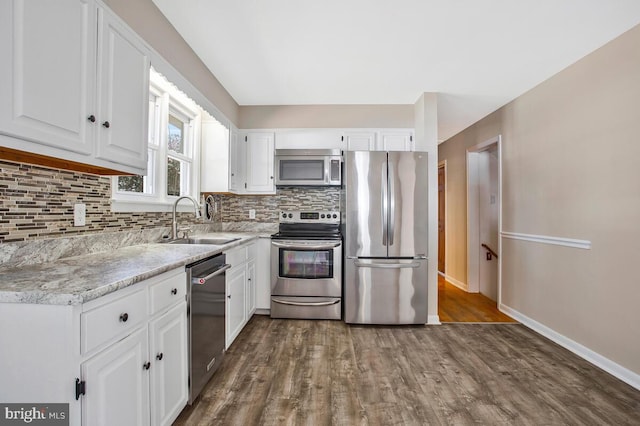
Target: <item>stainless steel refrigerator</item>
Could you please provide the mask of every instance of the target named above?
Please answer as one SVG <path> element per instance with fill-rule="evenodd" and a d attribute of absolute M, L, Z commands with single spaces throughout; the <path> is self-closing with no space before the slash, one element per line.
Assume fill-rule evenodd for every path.
<path fill-rule="evenodd" d="M 427 317 L 427 154 L 416 152 L 376 152 L 352 151 L 345 154 L 344 170 L 343 231 L 345 246 L 344 316 L 347 323 L 368 324 L 426 324 Z"/>

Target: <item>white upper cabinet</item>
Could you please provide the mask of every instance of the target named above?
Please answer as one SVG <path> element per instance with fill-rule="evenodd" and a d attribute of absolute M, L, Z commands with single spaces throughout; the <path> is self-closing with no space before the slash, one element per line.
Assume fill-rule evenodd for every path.
<path fill-rule="evenodd" d="M 243 131 L 238 133 L 237 141 L 232 137 L 230 141 L 229 164 L 229 192 L 241 194 L 275 194 L 274 165 L 274 134 L 267 132 L 249 132 Z"/>
<path fill-rule="evenodd" d="M 142 41 L 108 10 L 99 6 L 92 0 L 2 0 L 0 4 L 0 80 L 0 133 L 0 144 L 10 148 L 130 173 L 144 173 L 146 169 L 147 150 L 146 146 L 149 60 L 144 50 Z"/>
<path fill-rule="evenodd" d="M 274 164 L 274 137 L 272 133 L 250 133 L 245 136 L 246 146 L 246 175 L 245 188 L 248 193 L 275 193 Z"/>
<path fill-rule="evenodd" d="M 385 151 L 414 151 L 413 136 L 413 130 L 403 130 L 383 130 L 378 133 L 379 137 L 377 148 L 376 150 Z"/>
<path fill-rule="evenodd" d="M 127 28 L 120 24 L 107 11 L 99 10 L 98 81 L 98 109 L 97 116 L 99 120 L 96 155 L 98 158 L 141 169 L 147 169 L 147 150 L 149 75 L 150 61 L 140 45 L 135 42 L 136 36 Z"/>
<path fill-rule="evenodd" d="M 95 125 L 88 120 L 95 103 L 96 8 L 93 2 L 78 0 L 43 1 L 39 0 L 3 0 L 0 4 L 0 55 L 3 59 L 0 68 L 0 87 L 3 94 L 0 98 L 0 133 L 16 136 L 87 155 L 92 154 L 91 133 Z"/>
<path fill-rule="evenodd" d="M 370 151 L 375 150 L 376 144 L 376 135 L 375 131 L 363 131 L 361 132 L 345 132 L 344 136 L 346 143 L 346 147 L 348 151 Z"/>
<path fill-rule="evenodd" d="M 344 142 L 341 130 L 333 129 L 319 129 L 315 130 L 305 130 L 295 131 L 281 130 L 276 133 L 276 149 L 344 149 Z"/>
<path fill-rule="evenodd" d="M 350 131 L 345 131 L 345 137 L 347 144 L 347 150 L 352 151 L 414 151 L 414 146 L 413 137 L 414 131 L 411 129 L 378 129 L 374 130 Z"/>
<path fill-rule="evenodd" d="M 236 145 L 237 137 L 237 129 L 228 130 L 227 127 L 211 117 L 201 119 L 201 165 L 200 169 L 201 175 L 201 180 L 200 184 L 201 192 L 230 192 L 231 180 L 230 165 L 231 161 L 230 154 L 230 146 Z"/>

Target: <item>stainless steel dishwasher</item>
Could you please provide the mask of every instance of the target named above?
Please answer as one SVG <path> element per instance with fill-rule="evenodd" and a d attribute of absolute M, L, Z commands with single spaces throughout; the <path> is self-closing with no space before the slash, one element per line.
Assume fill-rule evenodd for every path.
<path fill-rule="evenodd" d="M 225 272 L 231 265 L 226 264 L 225 254 L 220 254 L 187 266 L 188 294 L 189 376 L 189 405 L 193 402 L 219 366 L 223 358 L 225 347 Z"/>

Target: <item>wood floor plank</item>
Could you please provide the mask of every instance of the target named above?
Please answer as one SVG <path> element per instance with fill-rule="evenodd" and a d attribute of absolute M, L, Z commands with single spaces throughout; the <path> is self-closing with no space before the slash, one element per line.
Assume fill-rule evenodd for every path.
<path fill-rule="evenodd" d="M 440 326 L 350 326 L 338 321 L 273 320 L 263 316 L 254 316 L 228 351 L 221 366 L 194 405 L 185 409 L 175 425 L 470 425 L 474 424 L 535 425 L 639 425 L 640 392 L 520 324 L 447 324 Z"/>
<path fill-rule="evenodd" d="M 498 310 L 496 302 L 479 293 L 469 293 L 464 291 L 445 280 L 443 276 L 438 276 L 438 313 L 441 322 L 517 322 L 511 318 Z"/>

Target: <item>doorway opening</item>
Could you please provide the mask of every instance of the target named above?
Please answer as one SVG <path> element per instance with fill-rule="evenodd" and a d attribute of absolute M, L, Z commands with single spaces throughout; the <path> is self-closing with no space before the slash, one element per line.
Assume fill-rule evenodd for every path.
<path fill-rule="evenodd" d="M 468 291 L 472 293 L 480 293 L 492 300 L 499 305 L 501 296 L 500 286 L 501 254 L 501 247 L 500 234 L 502 226 L 501 208 L 502 198 L 501 137 L 497 136 L 485 142 L 472 147 L 467 150 L 467 276 Z"/>
<path fill-rule="evenodd" d="M 445 248 L 439 247 L 438 260 L 438 309 L 441 322 L 516 322 L 497 308 L 500 296 L 499 281 L 500 262 L 501 196 L 501 163 L 500 136 L 467 149 L 467 283 L 460 282 L 449 277 L 446 272 L 446 220 L 441 222 L 440 216 L 447 217 L 447 175 L 446 160 L 439 164 L 438 175 L 439 203 L 439 243 Z M 441 223 L 444 229 L 440 232 Z"/>

